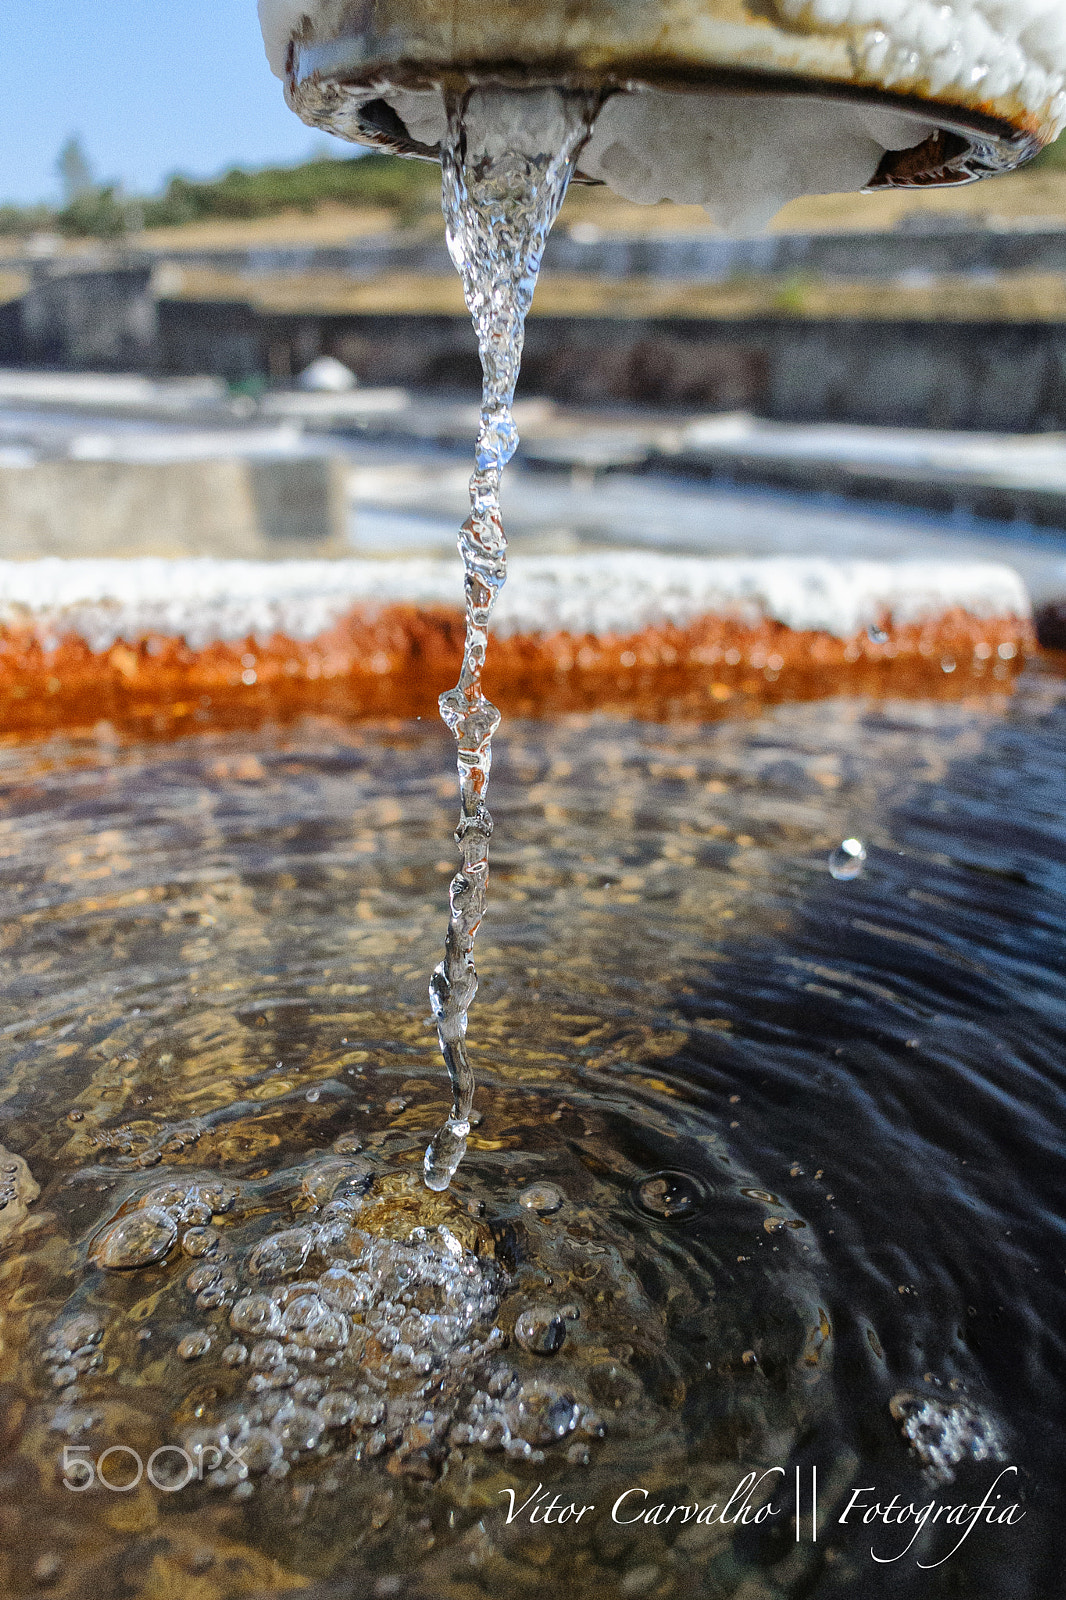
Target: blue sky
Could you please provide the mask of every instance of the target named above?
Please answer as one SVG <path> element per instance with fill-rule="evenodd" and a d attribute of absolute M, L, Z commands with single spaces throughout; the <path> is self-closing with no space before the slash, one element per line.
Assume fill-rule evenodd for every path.
<path fill-rule="evenodd" d="M 0 202 L 59 198 L 55 159 L 67 136 L 78 133 L 99 180 L 120 180 L 131 192 L 153 192 L 174 170 L 209 176 L 231 165 L 297 161 L 328 145 L 339 155 L 357 149 L 304 126 L 285 105 L 281 86 L 266 66 L 254 0 L 2 0 L 1 34 L 8 62 L 0 105 Z"/>

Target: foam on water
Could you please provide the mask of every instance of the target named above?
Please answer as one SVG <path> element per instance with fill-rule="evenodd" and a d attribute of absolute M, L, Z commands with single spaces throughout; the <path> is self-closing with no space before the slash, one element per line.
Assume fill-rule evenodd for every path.
<path fill-rule="evenodd" d="M 460 683 L 440 698 L 441 715 L 457 740 L 461 811 L 456 837 L 464 862 L 450 885 L 450 914 L 444 959 L 434 972 L 430 992 L 441 1048 L 452 1084 L 452 1111 L 425 1154 L 425 1182 L 433 1190 L 446 1188 L 465 1152 L 475 1082 L 465 1047 L 468 1012 L 478 985 L 471 951 L 484 911 L 492 820 L 486 802 L 491 763 L 491 740 L 501 716 L 481 690 L 489 617 L 506 577 L 506 545 L 499 500 L 501 474 L 519 444 L 511 409 L 520 366 L 525 324 L 550 228 L 565 195 L 577 155 L 589 133 L 595 104 L 591 96 L 552 90 L 520 91 L 494 87 L 476 89 L 452 102 L 442 154 L 443 198 L 449 252 L 460 275 L 477 336 L 484 381 L 475 470 L 470 483 L 471 512 L 458 537 L 465 572 L 466 636 Z"/>

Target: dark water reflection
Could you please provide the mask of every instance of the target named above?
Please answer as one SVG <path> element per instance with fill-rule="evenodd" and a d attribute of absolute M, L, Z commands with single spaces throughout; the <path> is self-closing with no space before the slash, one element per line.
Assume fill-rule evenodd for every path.
<path fill-rule="evenodd" d="M 454 805 L 447 735 L 426 724 L 345 728 L 329 722 L 132 746 L 99 736 L 4 751 L 1 847 L 6 909 L 0 1000 L 5 1056 L 0 1124 L 10 1196 L 0 1215 L 5 1450 L 0 1465 L 4 1592 L 82 1596 L 457 1595 L 847 1596 L 1050 1598 L 1060 1590 L 1066 1301 L 1062 1130 L 1066 1020 L 1066 701 L 1060 683 L 1033 675 L 1009 702 L 782 705 L 744 722 L 659 727 L 586 717 L 511 726 L 496 761 L 496 853 L 472 1038 L 482 1116 L 454 1191 L 432 1201 L 417 1184 L 422 1145 L 446 1109 L 425 991 L 440 944 Z M 244 1373 L 220 1361 L 234 1299 L 254 1287 L 255 1246 L 281 1229 L 318 1226 L 330 1198 L 351 1193 L 356 1223 L 380 1241 L 444 1223 L 482 1263 L 498 1349 L 434 1348 L 423 1405 L 380 1353 L 311 1354 L 301 1372 L 383 1400 L 382 1446 L 348 1425 L 244 1487 L 69 1491 L 58 1468 L 63 1447 L 152 1449 L 253 1406 Z M 212 1220 L 234 1289 L 201 1307 L 185 1287 L 196 1259 L 174 1247 L 135 1270 L 103 1271 L 89 1253 L 115 1215 L 154 1203 L 164 1184 L 232 1191 Z M 962 1529 L 937 1529 L 887 1566 L 913 1532 L 836 1520 L 857 1487 L 879 1502 L 973 1504 L 1007 1466 L 997 1492 L 1026 1511 L 1016 1526 L 977 1527 L 945 1562 Z M 774 1517 L 745 1526 L 612 1525 L 609 1506 L 631 1485 L 668 1504 L 722 1501 L 747 1472 L 772 1469 Z M 924 1400 L 960 1439 L 953 1481 L 924 1472 L 900 1428 Z M 503 1488 L 523 1499 L 541 1483 L 598 1511 L 578 1527 L 505 1526 Z M 510 1453 L 467 1438 L 474 1389 L 512 1425 Z M 852 834 L 867 844 L 864 875 L 836 882 L 826 856 Z M 512 1399 L 490 1399 L 500 1361 L 513 1364 Z M 324 1283 L 348 1244 L 301 1270 Z M 809 1529 L 811 1468 L 819 1469 L 819 1539 Z M 211 1350 L 182 1361 L 177 1344 L 207 1333 Z M 800 1542 L 791 1519 L 796 1467 L 804 1497 Z M 66 1356 L 74 1316 L 86 1342 Z M 535 1397 L 541 1435 L 521 1422 Z"/>

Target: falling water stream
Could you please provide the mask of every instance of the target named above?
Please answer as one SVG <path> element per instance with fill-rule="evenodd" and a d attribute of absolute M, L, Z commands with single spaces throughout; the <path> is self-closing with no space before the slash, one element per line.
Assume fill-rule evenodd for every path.
<path fill-rule="evenodd" d="M 478 986 L 471 950 L 484 913 L 492 820 L 487 804 L 492 739 L 501 715 L 482 690 L 490 613 L 506 578 L 506 541 L 500 511 L 500 477 L 519 444 L 511 409 L 519 373 L 525 327 L 548 234 L 565 196 L 578 152 L 591 131 L 595 97 L 559 89 L 515 90 L 492 85 L 452 97 L 442 154 L 443 198 L 449 252 L 462 280 L 465 298 L 475 326 L 483 372 L 483 391 L 475 470 L 470 483 L 471 511 L 458 539 L 465 572 L 466 636 L 461 676 L 455 688 L 440 697 L 441 716 L 456 737 L 461 810 L 456 837 L 464 862 L 449 886 L 450 914 L 444 959 L 434 972 L 430 993 L 441 1049 L 452 1085 L 453 1107 L 424 1156 L 425 1183 L 435 1191 L 446 1189 L 466 1149 L 475 1084 L 465 1044 L 468 1014 Z"/>

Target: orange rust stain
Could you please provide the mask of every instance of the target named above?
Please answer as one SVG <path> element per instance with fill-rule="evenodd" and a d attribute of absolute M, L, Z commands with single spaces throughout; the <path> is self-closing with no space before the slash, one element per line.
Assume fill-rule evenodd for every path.
<path fill-rule="evenodd" d="M 31 629 L 0 629 L 0 733 L 22 735 L 108 720 L 163 734 L 204 722 L 227 726 L 320 710 L 345 717 L 433 715 L 438 692 L 454 683 L 461 660 L 464 621 L 458 609 L 394 605 L 372 612 L 356 611 L 309 642 L 276 635 L 263 645 L 252 638 L 193 649 L 181 638 L 149 636 L 95 654 L 77 634 L 63 636 L 53 648 L 44 648 Z M 768 621 L 752 626 L 731 617 L 706 616 L 684 627 L 652 626 L 631 635 L 522 635 L 491 641 L 485 686 L 506 712 L 536 716 L 580 709 L 605 709 L 642 717 L 728 715 L 741 700 L 760 702 L 853 693 L 958 697 L 1002 687 L 1036 642 L 1030 623 L 1014 618 L 980 620 L 956 609 L 921 623 L 845 640 Z"/>

